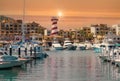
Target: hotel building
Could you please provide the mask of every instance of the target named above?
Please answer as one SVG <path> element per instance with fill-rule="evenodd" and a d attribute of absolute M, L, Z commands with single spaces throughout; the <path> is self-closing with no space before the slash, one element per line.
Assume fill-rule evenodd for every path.
<path fill-rule="evenodd" d="M 9 40 L 7 41 L 13 40 L 17 40 L 21 39 L 22 33 L 23 35 L 23 31 L 24 29 L 25 37 L 28 39 L 33 36 L 34 36 L 38 37 L 34 39 L 41 40 L 42 40 L 43 34 L 44 34 L 44 30 L 45 28 L 41 26 L 37 23 L 36 22 L 28 23 L 24 23 L 24 25 L 23 25 L 22 20 L 16 20 L 6 19 L 8 20 L 4 19 L 7 17 L 3 18 L 3 19 L 0 23 L 0 39 L 3 40 Z M 23 28 L 21 27 L 23 26 Z"/>
<path fill-rule="evenodd" d="M 113 27 L 116 31 L 116 35 L 120 35 L 120 24 L 115 24 L 117 25 L 112 25 L 112 29 Z"/>

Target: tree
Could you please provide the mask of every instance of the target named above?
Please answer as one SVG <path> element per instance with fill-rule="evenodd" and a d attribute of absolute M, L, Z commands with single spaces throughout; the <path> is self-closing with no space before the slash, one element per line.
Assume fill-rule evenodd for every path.
<path fill-rule="evenodd" d="M 86 40 L 86 32 L 84 30 L 80 30 L 78 31 L 80 35 L 79 42 L 81 39 L 82 42 Z"/>

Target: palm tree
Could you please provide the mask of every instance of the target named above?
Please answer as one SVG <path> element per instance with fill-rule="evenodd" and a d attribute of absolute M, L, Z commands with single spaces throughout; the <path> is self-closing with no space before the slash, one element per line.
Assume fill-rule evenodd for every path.
<path fill-rule="evenodd" d="M 79 30 L 80 36 L 80 40 L 85 41 L 86 39 L 86 32 L 83 30 Z"/>

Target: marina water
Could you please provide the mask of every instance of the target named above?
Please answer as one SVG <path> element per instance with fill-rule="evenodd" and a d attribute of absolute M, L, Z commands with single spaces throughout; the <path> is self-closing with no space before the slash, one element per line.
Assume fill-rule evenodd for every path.
<path fill-rule="evenodd" d="M 98 55 L 100 54 L 96 54 L 91 50 L 82 51 L 78 50 L 74 51 L 69 51 L 65 50 L 63 51 L 47 51 L 48 55 L 50 56 L 45 59 L 35 60 L 34 60 L 26 64 L 21 67 L 15 67 L 11 69 L 5 70 L 0 70 L 0 81 L 120 81 L 120 71 L 118 67 L 116 67 L 109 63 L 102 62 L 99 58 Z"/>

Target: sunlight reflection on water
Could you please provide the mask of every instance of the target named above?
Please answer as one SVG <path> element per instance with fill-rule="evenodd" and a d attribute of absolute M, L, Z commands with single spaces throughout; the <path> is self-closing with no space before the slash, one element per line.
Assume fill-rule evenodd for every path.
<path fill-rule="evenodd" d="M 32 61 L 29 63 L 25 65 L 20 68 L 16 67 L 11 70 L 0 70 L 0 81 L 119 81 L 120 79 L 120 69 L 119 69 L 114 66 L 113 66 L 109 63 L 103 63 L 98 57 L 97 58 L 98 54 L 93 54 L 95 53 L 89 50 L 87 51 L 81 51 L 77 50 L 75 51 L 48 51 L 49 57 L 43 60 L 37 60 Z"/>

